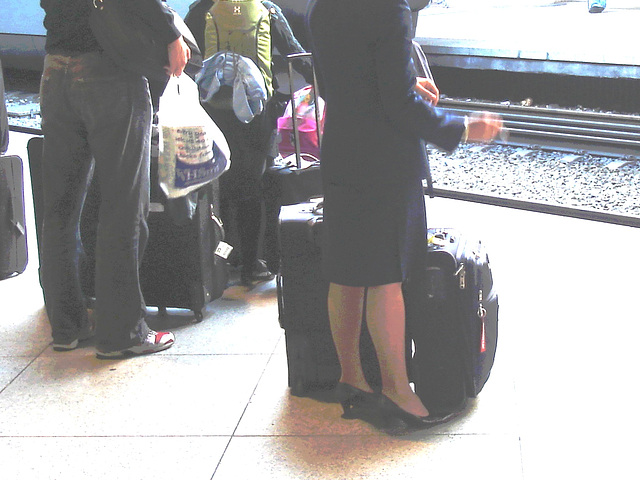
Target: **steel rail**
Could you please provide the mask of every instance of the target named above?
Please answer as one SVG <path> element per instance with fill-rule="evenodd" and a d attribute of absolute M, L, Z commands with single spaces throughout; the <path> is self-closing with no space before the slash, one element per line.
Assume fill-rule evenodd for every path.
<path fill-rule="evenodd" d="M 426 186 L 424 189 L 425 194 L 433 198 L 444 198 L 495 206 L 510 208 L 514 209 L 554 215 L 611 224 L 640 228 L 640 217 L 627 215 L 611 212 L 547 203 L 529 201 L 503 197 L 499 197 L 482 194 L 437 188 L 433 188 L 430 195 Z"/>
<path fill-rule="evenodd" d="M 9 124 L 9 129 L 10 131 L 14 131 L 19 133 L 23 133 L 37 135 L 42 135 L 43 133 L 41 128 L 37 128 L 21 126 L 13 125 Z"/>
<path fill-rule="evenodd" d="M 632 158 L 640 156 L 640 117 L 632 115 L 522 106 L 446 99 L 442 99 L 439 105 L 448 110 L 465 115 L 483 110 L 500 114 L 509 133 L 508 139 L 498 142 L 506 145 L 527 146 L 564 151 L 572 151 L 585 152 L 596 155 L 617 157 Z"/>

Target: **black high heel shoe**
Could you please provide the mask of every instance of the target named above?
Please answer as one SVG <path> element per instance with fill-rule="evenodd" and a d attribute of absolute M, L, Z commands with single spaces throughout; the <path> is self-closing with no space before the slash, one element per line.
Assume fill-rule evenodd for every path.
<path fill-rule="evenodd" d="M 336 387 L 336 392 L 338 399 L 342 406 L 344 414 L 341 416 L 346 419 L 357 419 L 368 420 L 379 408 L 380 401 L 377 393 L 364 391 L 346 383 L 339 383 Z"/>
<path fill-rule="evenodd" d="M 449 413 L 442 415 L 430 415 L 422 417 L 407 412 L 386 396 L 382 394 L 379 396 L 380 402 L 379 407 L 383 416 L 388 417 L 386 418 L 394 417 L 402 421 L 409 427 L 413 429 L 427 429 L 447 422 L 456 417 L 458 413 Z"/>

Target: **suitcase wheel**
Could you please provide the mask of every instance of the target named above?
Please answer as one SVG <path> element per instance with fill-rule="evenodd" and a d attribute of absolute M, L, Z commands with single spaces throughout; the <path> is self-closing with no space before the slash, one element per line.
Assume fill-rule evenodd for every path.
<path fill-rule="evenodd" d="M 302 377 L 298 377 L 294 379 L 293 380 L 290 386 L 290 391 L 293 396 L 297 396 L 302 397 L 307 393 L 307 389 L 303 381 Z"/>
<path fill-rule="evenodd" d="M 204 317 L 202 311 L 198 310 L 194 310 L 195 322 L 198 323 L 202 322 Z"/>

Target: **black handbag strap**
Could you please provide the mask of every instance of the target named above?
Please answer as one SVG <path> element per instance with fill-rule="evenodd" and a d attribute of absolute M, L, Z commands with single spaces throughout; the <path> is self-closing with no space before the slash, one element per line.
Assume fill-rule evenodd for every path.
<path fill-rule="evenodd" d="M 433 76 L 429 67 L 427 58 L 424 52 L 418 43 L 414 40 L 412 41 L 413 49 L 413 54 L 412 56 L 415 68 L 418 74 L 426 78 L 433 80 Z M 422 141 L 425 158 L 425 175 L 427 183 L 426 192 L 431 199 L 435 197 L 432 177 L 429 160 L 429 151 L 426 142 Z"/>

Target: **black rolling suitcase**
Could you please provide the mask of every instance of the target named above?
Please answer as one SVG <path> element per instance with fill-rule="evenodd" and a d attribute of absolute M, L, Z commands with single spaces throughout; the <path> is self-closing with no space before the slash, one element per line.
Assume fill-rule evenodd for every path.
<path fill-rule="evenodd" d="M 304 395 L 316 388 L 328 387 L 336 383 L 340 375 L 340 368 L 331 335 L 328 319 L 327 303 L 328 283 L 322 278 L 320 269 L 321 251 L 319 243 L 322 224 L 322 216 L 316 209 L 317 203 L 304 203 L 288 206 L 283 206 L 280 212 L 279 239 L 283 254 L 280 261 L 280 268 L 277 278 L 279 321 L 281 326 L 285 331 L 288 371 L 288 384 L 293 395 Z"/>
<path fill-rule="evenodd" d="M 25 218 L 23 171 L 22 160 L 17 156 L 1 156 L 0 161 L 0 280 L 20 274 L 25 270 L 28 260 Z"/>
<path fill-rule="evenodd" d="M 468 398 L 477 396 L 488 379 L 496 354 L 498 326 L 498 297 L 494 287 L 492 273 L 487 253 L 481 241 L 451 228 L 428 229 L 428 248 L 426 271 L 422 279 L 404 285 L 408 337 L 412 343 L 411 358 L 408 362 L 409 373 L 417 393 L 430 412 L 443 414 L 460 411 L 466 404 Z M 414 41 L 412 58 L 418 74 L 424 77 L 433 79 L 426 57 L 419 44 Z M 434 197 L 431 173 L 427 168 L 427 192 L 430 197 Z"/>
<path fill-rule="evenodd" d="M 24 185 L 22 160 L 16 156 L 0 156 L 0 279 L 8 278 L 21 273 L 25 270 L 28 261 L 24 201 Z M 1 61 L 0 64 L 0 155 L 7 151 L 9 140 L 9 130 L 8 117 L 4 95 L 4 80 Z"/>
<path fill-rule="evenodd" d="M 228 273 L 227 256 L 223 225 L 219 219 L 218 181 L 216 180 L 189 195 L 169 201 L 156 183 L 152 181 L 150 211 L 148 219 L 149 239 L 140 270 L 141 288 L 147 305 L 157 306 L 163 312 L 167 307 L 192 309 L 197 321 L 203 320 L 203 310 L 208 304 L 222 296 L 227 285 Z M 156 171 L 156 162 L 152 162 L 152 179 Z"/>
<path fill-rule="evenodd" d="M 228 276 L 226 260 L 219 249 L 224 240 L 224 230 L 221 222 L 215 214 L 212 199 L 214 195 L 214 188 L 209 185 L 199 190 L 195 199 L 195 212 L 193 218 L 178 226 L 166 211 L 166 206 L 160 203 L 152 203 L 152 210 L 148 216 L 149 239 L 140 270 L 140 280 L 143 294 L 146 304 L 156 306 L 163 312 L 167 307 L 192 309 L 197 321 L 203 320 L 203 310 L 208 304 L 222 296 L 227 285 Z"/>
<path fill-rule="evenodd" d="M 307 202 L 282 207 L 280 217 L 280 243 L 282 251 L 280 271 L 277 278 L 279 321 L 285 332 L 288 368 L 288 383 L 294 395 L 303 396 L 315 390 L 329 388 L 335 385 L 340 375 L 340 367 L 330 331 L 327 305 L 328 283 L 321 275 L 321 247 L 320 243 L 322 224 L 321 204 L 317 202 Z M 363 367 L 368 380 L 373 385 L 380 384 L 379 369 L 371 340 L 364 324 L 361 345 Z"/>
<path fill-rule="evenodd" d="M 280 255 L 277 233 L 278 220 L 281 207 L 305 202 L 322 194 L 322 186 L 319 159 L 310 156 L 302 152 L 297 116 L 293 114 L 292 118 L 293 136 L 292 140 L 295 150 L 295 154 L 284 159 L 278 164 L 270 166 L 265 173 L 264 180 L 265 214 L 266 218 L 263 255 L 271 271 L 277 272 L 279 267 Z M 313 58 L 311 53 L 298 53 L 287 56 L 290 91 L 290 103 L 294 106 L 293 67 L 294 61 L 301 58 Z M 316 131 L 318 142 L 321 142 L 320 115 L 318 107 L 317 83 L 314 69 L 314 77 L 313 88 L 316 119 Z"/>
<path fill-rule="evenodd" d="M 431 413 L 446 413 L 459 411 L 464 408 L 467 398 L 478 396 L 489 376 L 496 353 L 498 326 L 498 299 L 486 250 L 481 241 L 470 237 L 454 229 L 428 229 L 428 250 L 425 274 L 422 279 L 405 285 L 405 295 L 407 326 L 407 334 L 413 342 L 413 353 L 409 365 L 410 376 L 415 385 L 416 391 Z"/>

